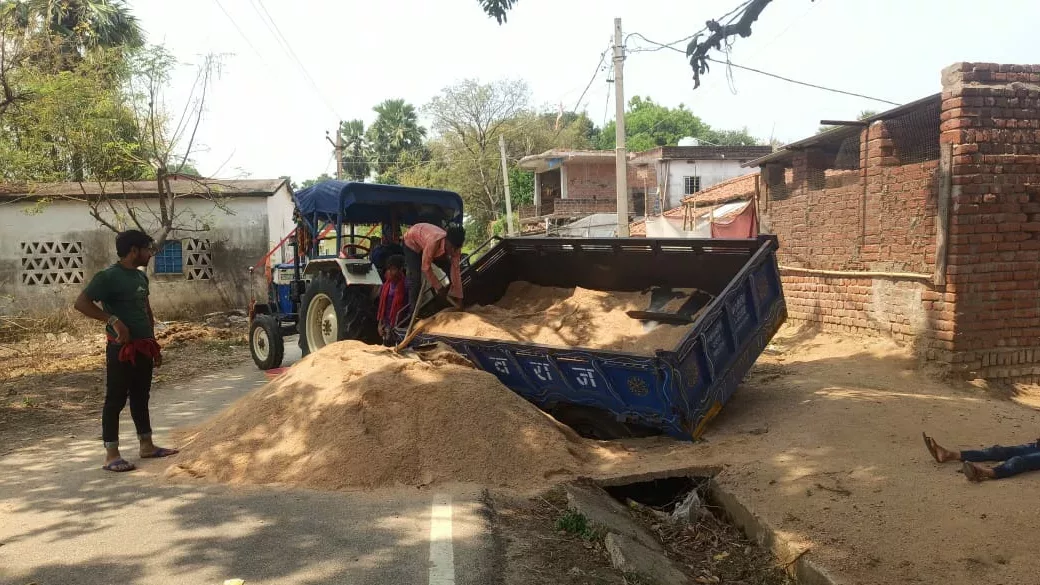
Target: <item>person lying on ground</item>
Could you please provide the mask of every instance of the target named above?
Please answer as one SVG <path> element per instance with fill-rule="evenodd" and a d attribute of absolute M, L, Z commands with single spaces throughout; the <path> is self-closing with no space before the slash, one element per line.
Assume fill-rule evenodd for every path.
<path fill-rule="evenodd" d="M 461 305 L 463 295 L 460 271 L 461 250 L 465 240 L 465 231 L 461 226 L 453 225 L 446 230 L 428 223 L 418 223 L 411 226 L 403 238 L 409 298 L 409 302 L 414 308 L 421 290 L 422 278 L 424 274 L 434 293 L 457 306 Z M 446 290 L 432 270 L 432 264 L 436 264 L 449 276 L 450 286 Z"/>
<path fill-rule="evenodd" d="M 997 445 L 981 450 L 964 450 L 956 451 L 947 449 L 939 445 L 932 437 L 922 433 L 926 447 L 937 463 L 953 461 L 963 462 L 962 470 L 967 479 L 977 482 L 989 479 L 1001 479 L 1029 471 L 1040 470 L 1040 441 L 1016 446 L 1001 446 Z M 1003 462 L 993 467 L 978 465 L 977 462 Z"/>
<path fill-rule="evenodd" d="M 406 281 L 404 267 L 405 261 L 403 255 L 393 255 L 388 258 L 386 262 L 384 283 L 381 288 L 377 314 L 378 324 L 378 331 L 385 345 L 391 345 L 389 337 L 395 325 L 395 320 L 402 309 L 406 306 L 408 297 L 408 289 Z"/>
<path fill-rule="evenodd" d="M 153 443 L 148 406 L 153 368 L 162 366 L 162 356 L 154 335 L 154 317 L 149 300 L 149 280 L 139 268 L 147 265 L 155 251 L 154 240 L 142 231 L 131 230 L 117 234 L 116 249 L 119 261 L 97 273 L 75 301 L 74 308 L 86 316 L 105 323 L 108 340 L 106 351 L 106 392 L 102 415 L 102 436 L 106 453 L 103 469 L 115 472 L 131 471 L 136 467 L 122 458 L 119 449 L 119 415 L 129 400 L 131 414 L 140 442 L 139 456 L 143 458 L 158 458 L 176 454 L 178 450 L 159 447 Z"/>

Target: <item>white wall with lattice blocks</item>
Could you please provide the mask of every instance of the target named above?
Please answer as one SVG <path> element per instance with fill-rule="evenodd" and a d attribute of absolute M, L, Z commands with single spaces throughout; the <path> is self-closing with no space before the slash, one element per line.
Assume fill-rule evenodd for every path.
<path fill-rule="evenodd" d="M 21 284 L 31 286 L 46 285 L 79 284 L 84 282 L 83 241 L 66 242 L 60 241 L 23 241 L 18 244 L 21 256 L 21 269 L 20 280 Z"/>

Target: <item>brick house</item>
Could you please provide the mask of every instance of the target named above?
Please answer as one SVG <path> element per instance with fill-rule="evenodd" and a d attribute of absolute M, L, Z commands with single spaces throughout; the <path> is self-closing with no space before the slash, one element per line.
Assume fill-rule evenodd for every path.
<path fill-rule="evenodd" d="M 859 121 L 849 122 L 748 163 L 761 170 L 757 191 L 744 190 L 757 204 L 763 230 L 779 235 L 781 272 L 791 320 L 827 329 L 887 335 L 910 345 L 954 375 L 1020 382 L 1040 382 L 1040 66 L 961 62 L 942 71 L 942 92 Z M 708 189 L 686 202 L 685 206 L 731 196 Z"/>
<path fill-rule="evenodd" d="M 747 174 L 747 169 L 742 167 L 749 161 L 770 154 L 773 150 L 771 146 L 698 146 L 665 146 L 634 154 L 631 158 L 631 163 L 639 168 L 650 166 L 658 180 L 655 190 L 658 195 L 654 211 L 658 213 L 681 206 L 683 199 L 716 185 Z"/>
<path fill-rule="evenodd" d="M 683 195 L 697 192 L 747 172 L 741 165 L 771 152 L 770 146 L 736 147 L 693 146 L 675 147 L 667 146 L 629 155 L 628 164 L 629 213 L 631 217 L 640 217 L 678 206 Z M 594 214 L 616 213 L 616 160 L 614 151 L 581 151 L 551 150 L 541 154 L 526 157 L 519 162 L 520 168 L 534 172 L 534 205 L 517 208 L 522 226 L 569 222 Z"/>

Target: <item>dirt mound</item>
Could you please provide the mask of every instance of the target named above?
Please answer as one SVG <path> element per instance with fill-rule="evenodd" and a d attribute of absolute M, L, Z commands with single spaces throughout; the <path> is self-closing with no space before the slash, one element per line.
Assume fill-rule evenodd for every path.
<path fill-rule="evenodd" d="M 427 333 L 528 342 L 558 346 L 570 346 L 628 352 L 651 355 L 658 349 L 672 350 L 690 328 L 686 326 L 647 323 L 630 317 L 625 313 L 630 310 L 676 312 L 693 291 L 676 289 L 665 303 L 653 303 L 650 292 L 608 292 L 579 288 L 563 288 L 543 287 L 524 282 L 513 282 L 503 298 L 493 305 L 470 307 L 464 312 L 444 311 L 423 322 L 422 330 Z"/>
<path fill-rule="evenodd" d="M 245 331 L 244 327 L 235 328 L 231 327 L 218 327 L 190 322 L 170 322 L 156 328 L 155 337 L 162 347 L 181 345 L 191 341 L 217 341 L 240 340 L 245 338 Z"/>
<path fill-rule="evenodd" d="M 460 356 L 442 348 L 427 361 L 397 355 L 386 349 L 350 341 L 333 344 L 308 357 L 270 383 L 238 401 L 189 437 L 179 462 L 167 472 L 173 476 L 205 477 L 228 483 L 287 484 L 325 490 L 369 488 L 399 484 L 416 486 L 447 482 L 475 482 L 490 486 L 523 487 L 544 483 L 546 479 L 575 474 L 590 457 L 589 448 L 577 434 L 540 411 L 500 383 L 494 375 L 467 366 Z"/>

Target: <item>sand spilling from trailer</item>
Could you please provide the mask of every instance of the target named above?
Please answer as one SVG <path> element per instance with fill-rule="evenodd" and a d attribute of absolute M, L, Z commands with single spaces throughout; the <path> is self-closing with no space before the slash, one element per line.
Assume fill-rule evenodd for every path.
<path fill-rule="evenodd" d="M 174 477 L 203 477 L 227 483 L 283 484 L 327 490 L 401 485 L 417 486 L 448 482 L 474 482 L 489 486 L 524 488 L 579 473 L 592 458 L 593 446 L 501 384 L 495 376 L 472 367 L 464 358 L 446 348 L 424 353 L 421 358 L 400 356 L 387 349 L 350 341 L 331 345 L 306 358 L 267 385 L 246 396 L 187 436 L 182 455 L 167 473 Z"/>

